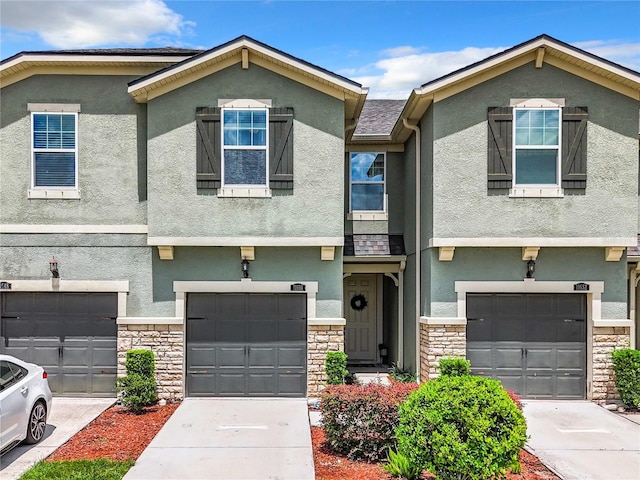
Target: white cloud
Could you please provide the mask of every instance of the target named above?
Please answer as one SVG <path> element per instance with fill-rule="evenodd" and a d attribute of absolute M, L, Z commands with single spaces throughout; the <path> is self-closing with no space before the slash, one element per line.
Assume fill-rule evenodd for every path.
<path fill-rule="evenodd" d="M 381 53 L 383 56 L 394 57 L 406 56 L 416 54 L 420 52 L 420 49 L 415 47 L 409 46 L 401 46 L 383 50 Z"/>
<path fill-rule="evenodd" d="M 360 70 L 360 74 L 353 79 L 370 88 L 369 98 L 393 98 L 400 99 L 407 98 L 412 89 L 432 80 L 486 58 L 505 49 L 505 47 L 485 48 L 468 47 L 458 51 L 414 53 L 421 51 L 417 48 L 404 46 L 385 50 L 381 53 L 388 55 L 393 52 L 399 55 L 380 60 L 373 65 Z"/>
<path fill-rule="evenodd" d="M 182 16 L 173 11 L 161 0 L 114 0 L 28 1 L 2 0 L 1 18 L 2 28 L 19 32 L 35 32 L 47 43 L 56 48 L 67 49 L 92 47 L 104 45 L 118 45 L 143 46 L 153 35 L 166 35 L 178 37 L 188 32 L 194 24 L 184 20 Z"/>
<path fill-rule="evenodd" d="M 640 72 L 640 43 L 638 43 L 615 40 L 603 41 L 605 40 L 591 40 L 593 41 L 577 42 L 572 45 L 576 47 L 598 56 L 635 70 Z"/>

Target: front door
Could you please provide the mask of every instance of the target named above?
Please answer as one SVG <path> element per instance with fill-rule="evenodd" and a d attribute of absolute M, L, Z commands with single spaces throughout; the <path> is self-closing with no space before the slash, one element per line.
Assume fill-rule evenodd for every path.
<path fill-rule="evenodd" d="M 345 351 L 348 357 L 348 362 L 364 364 L 378 362 L 377 334 L 378 321 L 377 308 L 377 275 L 362 275 L 354 274 L 344 279 L 344 309 L 346 321 L 345 338 Z"/>

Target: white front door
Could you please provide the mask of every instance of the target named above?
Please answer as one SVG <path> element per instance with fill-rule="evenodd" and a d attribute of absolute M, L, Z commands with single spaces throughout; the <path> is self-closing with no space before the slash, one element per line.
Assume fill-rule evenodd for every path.
<path fill-rule="evenodd" d="M 378 322 L 377 313 L 377 275 L 364 275 L 354 274 L 344 279 L 344 308 L 346 321 L 345 338 L 345 351 L 348 356 L 349 363 L 378 363 L 377 326 Z"/>

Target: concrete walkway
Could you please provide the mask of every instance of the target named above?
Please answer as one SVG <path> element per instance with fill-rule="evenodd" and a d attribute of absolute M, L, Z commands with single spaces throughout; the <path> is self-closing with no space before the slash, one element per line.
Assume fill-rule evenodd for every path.
<path fill-rule="evenodd" d="M 187 398 L 182 403 L 125 476 L 124 480 L 196 479 L 223 480 L 314 480 L 314 471 L 307 403 L 306 399 L 259 399 Z"/>
<path fill-rule="evenodd" d="M 22 444 L 0 457 L 0 480 L 16 480 L 34 464 L 40 460 L 45 458 L 66 442 L 76 433 L 82 429 L 116 401 L 116 398 L 76 398 L 54 397 L 52 403 L 44 438 L 40 443 L 33 445 Z"/>
<path fill-rule="evenodd" d="M 636 480 L 640 478 L 640 425 L 607 410 L 590 401 L 523 401 L 530 439 L 528 445 L 545 465 L 554 471 L 564 480 L 582 479 L 601 480 Z"/>

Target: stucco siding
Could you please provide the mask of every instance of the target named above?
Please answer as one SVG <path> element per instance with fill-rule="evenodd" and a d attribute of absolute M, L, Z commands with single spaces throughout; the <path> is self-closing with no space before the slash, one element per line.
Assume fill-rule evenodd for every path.
<path fill-rule="evenodd" d="M 548 65 L 536 70 L 533 65 L 526 65 L 501 76 L 434 104 L 433 219 L 433 237 L 634 237 L 637 232 L 638 205 L 637 200 L 638 171 L 637 164 L 637 102 L 621 95 Z M 589 110 L 588 133 L 587 186 L 585 195 L 566 196 L 562 198 L 509 198 L 506 194 L 496 195 L 487 193 L 487 108 L 493 106 L 508 106 L 511 98 L 564 98 L 567 106 L 587 106 Z"/>
<path fill-rule="evenodd" d="M 149 180 L 149 236 L 207 237 L 222 236 L 303 236 L 343 236 L 344 181 L 343 102 L 254 65 L 243 71 L 238 64 L 150 101 L 148 108 L 149 132 L 148 150 Z M 281 194 L 274 190 L 272 198 L 220 198 L 214 194 L 203 194 L 196 189 L 196 136 L 195 109 L 200 106 L 217 106 L 219 100 L 236 98 L 271 99 L 273 106 L 294 108 L 294 193 Z"/>
<path fill-rule="evenodd" d="M 1 118 L 0 141 L 2 148 L 0 163 L 2 178 L 0 185 L 0 222 L 10 224 L 146 224 L 145 196 L 146 184 L 144 130 L 145 106 L 136 104 L 127 93 L 127 82 L 135 77 L 109 76 L 81 76 L 37 75 L 3 88 L 0 103 Z M 31 181 L 31 122 L 27 103 L 65 103 L 80 104 L 81 111 L 78 116 L 78 186 L 81 196 L 79 200 L 45 200 L 28 198 Z"/>

